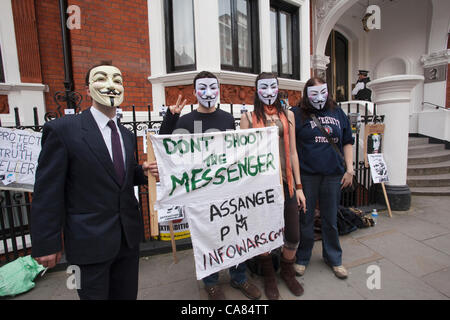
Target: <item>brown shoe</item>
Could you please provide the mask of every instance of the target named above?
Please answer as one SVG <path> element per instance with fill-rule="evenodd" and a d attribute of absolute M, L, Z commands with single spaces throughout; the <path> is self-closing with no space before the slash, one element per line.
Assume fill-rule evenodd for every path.
<path fill-rule="evenodd" d="M 205 289 L 208 294 L 209 301 L 210 300 L 224 300 L 226 299 L 224 294 L 219 286 L 220 285 L 216 285 L 209 287 L 205 287 Z"/>
<path fill-rule="evenodd" d="M 264 289 L 266 296 L 269 300 L 279 300 L 279 292 L 277 286 L 277 281 L 275 271 L 273 266 L 272 255 L 262 255 L 258 256 L 258 260 L 261 265 L 264 279 Z"/>
<path fill-rule="evenodd" d="M 291 260 L 287 260 L 282 256 L 280 260 L 280 275 L 281 277 L 285 282 L 287 286 L 293 295 L 297 296 L 301 296 L 304 292 L 304 290 L 300 283 L 296 280 L 296 272 L 294 268 L 294 264 L 295 258 Z"/>
<path fill-rule="evenodd" d="M 334 273 L 337 278 L 342 279 L 346 279 L 348 276 L 348 272 L 344 266 L 340 265 L 341 266 L 333 266 L 332 268 Z"/>
<path fill-rule="evenodd" d="M 304 275 L 306 268 L 306 266 L 304 265 L 294 264 L 294 268 L 296 272 L 296 276 L 299 276 L 300 277 Z"/>
<path fill-rule="evenodd" d="M 261 295 L 261 292 L 258 287 L 257 287 L 246 280 L 246 281 L 241 284 L 238 283 L 231 279 L 230 284 L 233 288 L 238 289 L 247 297 L 252 300 L 256 300 L 260 299 Z"/>

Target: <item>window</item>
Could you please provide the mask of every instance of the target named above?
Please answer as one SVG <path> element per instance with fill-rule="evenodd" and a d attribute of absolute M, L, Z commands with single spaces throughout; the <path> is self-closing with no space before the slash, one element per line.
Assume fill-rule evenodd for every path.
<path fill-rule="evenodd" d="M 3 66 L 2 54 L 1 53 L 1 47 L 0 50 L 0 83 L 4 83 L 5 81 L 4 71 Z"/>
<path fill-rule="evenodd" d="M 253 0 L 219 0 L 219 23 L 220 33 L 221 55 L 221 64 L 223 69 L 252 73 L 259 73 L 259 46 L 257 12 L 257 1 Z"/>
<path fill-rule="evenodd" d="M 166 57 L 167 73 L 192 70 L 196 70 L 195 46 L 193 4 L 193 0 L 165 0 L 165 7 L 166 45 Z"/>
<path fill-rule="evenodd" d="M 272 37 L 271 49 L 272 63 L 272 72 L 277 73 L 280 77 L 287 78 L 299 79 L 299 64 L 300 58 L 299 35 L 299 11 L 297 7 L 278 1 L 271 1 L 271 7 L 270 18 Z"/>

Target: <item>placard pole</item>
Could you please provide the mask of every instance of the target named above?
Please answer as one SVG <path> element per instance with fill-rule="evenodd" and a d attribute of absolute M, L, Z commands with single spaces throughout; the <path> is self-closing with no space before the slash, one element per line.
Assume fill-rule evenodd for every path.
<path fill-rule="evenodd" d="M 381 182 L 381 184 L 384 196 L 387 206 L 388 210 L 388 215 L 389 213 L 390 218 L 392 218 L 392 214 L 390 205 L 389 201 L 385 187 L 385 186 L 384 182 Z"/>
<path fill-rule="evenodd" d="M 176 254 L 176 245 L 174 235 L 173 225 L 173 221 L 169 221 L 169 226 L 171 239 L 172 251 L 174 262 L 176 265 L 178 262 Z"/>
<path fill-rule="evenodd" d="M 148 174 L 148 181 L 149 199 L 150 221 L 150 236 L 154 237 L 159 235 L 159 231 L 158 216 L 157 212 L 154 208 L 154 204 L 156 200 L 156 178 L 152 174 Z M 152 143 L 150 137 L 155 132 L 147 132 L 147 161 L 150 163 L 156 160 Z"/>

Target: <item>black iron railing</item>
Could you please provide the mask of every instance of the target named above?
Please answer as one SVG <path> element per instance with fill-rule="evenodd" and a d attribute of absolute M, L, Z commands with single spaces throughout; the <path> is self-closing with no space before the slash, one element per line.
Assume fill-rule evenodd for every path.
<path fill-rule="evenodd" d="M 31 245 L 30 232 L 30 212 L 32 200 L 32 193 L 19 191 L 1 190 L 0 195 L 0 265 L 11 261 L 30 252 Z M 367 206 L 376 202 L 375 189 L 370 177 L 370 169 L 365 166 L 363 159 L 359 159 L 359 152 L 356 152 L 356 157 L 354 163 L 354 169 L 359 185 L 352 191 L 345 191 L 342 195 L 341 204 L 345 206 Z M 151 105 L 138 109 L 147 111 L 140 111 L 139 115 L 147 114 L 146 120 L 138 122 L 136 106 L 122 108 L 131 111 L 131 120 L 121 121 L 124 126 L 135 134 L 136 146 L 135 155 L 137 160 L 140 164 L 147 159 L 142 159 L 142 152 L 138 152 L 142 147 L 138 137 L 148 129 L 159 129 L 162 121 L 152 119 Z M 150 226 L 146 221 L 150 221 L 148 206 L 148 188 L 144 186 L 139 186 L 138 200 L 143 214 L 144 227 L 149 230 Z M 9 128 L 28 129 L 38 132 L 42 131 L 43 125 L 39 125 L 37 108 L 33 108 L 34 118 L 34 125 L 21 125 L 18 108 L 15 108 L 15 125 Z M 375 107 L 371 114 L 366 105 L 361 116 L 362 125 L 372 122 L 380 122 L 384 121 L 384 116 L 377 116 Z M 170 247 L 170 242 L 162 241 L 157 238 L 146 237 L 146 242 L 160 242 L 162 246 Z M 348 105 L 347 110 L 343 108 L 348 113 L 356 107 L 356 112 L 360 113 L 360 105 L 354 106 Z M 355 147 L 357 151 L 360 147 L 359 138 L 360 134 L 358 130 L 355 134 L 356 143 Z M 234 106 L 230 105 L 229 111 L 234 115 Z M 236 126 L 239 127 L 240 118 L 235 118 Z M 56 117 L 63 116 L 59 113 Z"/>

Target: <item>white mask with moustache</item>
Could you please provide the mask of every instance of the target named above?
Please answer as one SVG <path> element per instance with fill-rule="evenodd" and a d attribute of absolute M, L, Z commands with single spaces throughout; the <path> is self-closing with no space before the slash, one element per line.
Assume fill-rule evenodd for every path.
<path fill-rule="evenodd" d="M 124 97 L 124 92 L 123 81 L 121 71 L 117 67 L 104 65 L 93 68 L 90 72 L 89 79 L 89 86 L 90 94 L 93 100 L 102 105 L 110 107 L 116 107 L 120 105 L 123 101 Z"/>
<path fill-rule="evenodd" d="M 307 87 L 307 92 L 308 98 L 310 102 L 315 109 L 319 110 L 323 109 L 325 105 L 328 98 L 328 92 L 327 85 L 326 83 L 318 86 Z"/>
<path fill-rule="evenodd" d="M 213 78 L 201 78 L 196 80 L 195 89 L 197 99 L 199 103 L 203 106 L 207 108 L 211 108 L 215 106 L 218 100 L 219 96 L 219 85 L 217 79 Z"/>
<path fill-rule="evenodd" d="M 261 79 L 257 81 L 257 90 L 258 96 L 261 102 L 262 102 L 266 105 L 272 105 L 276 100 L 278 95 L 278 91 L 279 91 L 277 79 L 273 78 L 271 79 Z"/>

